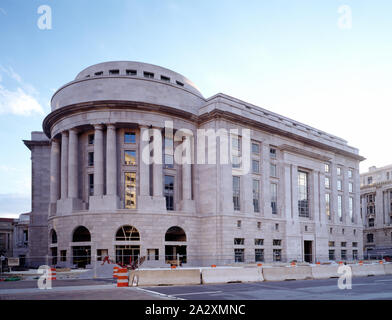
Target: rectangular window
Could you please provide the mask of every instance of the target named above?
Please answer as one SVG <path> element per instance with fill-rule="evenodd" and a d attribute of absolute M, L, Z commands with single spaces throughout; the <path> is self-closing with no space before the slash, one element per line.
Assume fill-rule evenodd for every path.
<path fill-rule="evenodd" d="M 124 135 L 124 143 L 136 143 L 136 134 L 133 132 L 126 132 Z"/>
<path fill-rule="evenodd" d="M 338 191 L 342 191 L 342 181 L 341 180 L 337 180 L 337 189 Z"/>
<path fill-rule="evenodd" d="M 255 239 L 254 243 L 255 243 L 256 246 L 262 246 L 264 243 L 264 239 Z"/>
<path fill-rule="evenodd" d="M 346 242 L 341 242 L 341 247 L 346 247 Z"/>
<path fill-rule="evenodd" d="M 255 173 L 259 173 L 259 161 L 257 160 L 252 160 L 252 172 Z"/>
<path fill-rule="evenodd" d="M 352 250 L 352 256 L 353 260 L 358 260 L 358 251 L 356 250 Z"/>
<path fill-rule="evenodd" d="M 234 238 L 234 245 L 244 245 L 244 238 Z"/>
<path fill-rule="evenodd" d="M 335 242 L 333 241 L 329 241 L 328 244 L 329 247 L 334 247 L 335 246 Z"/>
<path fill-rule="evenodd" d="M 352 193 L 353 191 L 353 183 L 351 182 L 350 181 L 348 187 L 349 185 L 349 192 Z"/>
<path fill-rule="evenodd" d="M 93 145 L 94 143 L 94 134 L 89 134 L 88 137 L 88 143 L 89 145 Z"/>
<path fill-rule="evenodd" d="M 272 214 L 277 214 L 277 184 L 273 183 L 270 184 L 271 202 Z"/>
<path fill-rule="evenodd" d="M 236 262 L 244 262 L 244 249 L 236 249 L 238 248 L 234 249 L 235 261 Z"/>
<path fill-rule="evenodd" d="M 347 258 L 347 250 L 341 250 L 341 258 L 342 260 L 346 260 Z"/>
<path fill-rule="evenodd" d="M 325 187 L 326 189 L 330 189 L 330 178 L 329 177 L 325 177 Z"/>
<path fill-rule="evenodd" d="M 137 71 L 136 70 L 132 70 L 128 69 L 126 71 L 126 75 L 131 76 L 136 76 L 137 75 Z"/>
<path fill-rule="evenodd" d="M 372 181 L 372 177 L 368 177 L 368 184 L 372 184 L 373 180 Z"/>
<path fill-rule="evenodd" d="M 237 220 L 237 228 L 241 228 L 242 223 L 241 220 Z"/>
<path fill-rule="evenodd" d="M 88 175 L 89 189 L 89 196 L 93 196 L 94 194 L 94 174 L 90 174 Z"/>
<path fill-rule="evenodd" d="M 159 249 L 147 249 L 147 260 L 153 261 L 152 260 L 158 261 L 159 259 Z"/>
<path fill-rule="evenodd" d="M 97 261 L 102 261 L 107 255 L 108 257 L 108 250 L 106 249 L 97 249 Z"/>
<path fill-rule="evenodd" d="M 273 245 L 276 246 L 281 246 L 281 241 L 283 240 L 279 239 L 273 239 Z"/>
<path fill-rule="evenodd" d="M 60 253 L 60 261 L 62 262 L 66 262 L 66 250 L 61 250 Z"/>
<path fill-rule="evenodd" d="M 330 171 L 330 165 L 328 164 L 324 164 L 324 171 L 325 173 L 329 173 Z"/>
<path fill-rule="evenodd" d="M 240 168 L 241 166 L 240 154 L 241 150 L 241 142 L 240 137 L 236 136 L 232 136 L 231 139 L 231 147 L 232 163 L 232 167 L 235 168 Z"/>
<path fill-rule="evenodd" d="M 282 255 L 281 256 L 282 250 L 280 249 L 273 249 L 273 261 L 281 261 Z"/>
<path fill-rule="evenodd" d="M 124 153 L 124 161 L 125 165 L 136 165 L 136 151 L 134 150 L 125 150 Z"/>
<path fill-rule="evenodd" d="M 165 175 L 164 180 L 164 195 L 166 199 L 166 209 L 169 210 L 174 210 L 174 176 L 171 176 Z"/>
<path fill-rule="evenodd" d="M 337 167 L 337 175 L 340 176 L 341 174 L 341 168 L 339 167 Z"/>
<path fill-rule="evenodd" d="M 164 151 L 164 166 L 167 168 L 173 168 L 174 166 L 174 145 L 173 138 L 170 136 L 165 136 L 164 141 L 164 147 L 163 145 Z"/>
<path fill-rule="evenodd" d="M 309 197 L 308 176 L 308 172 L 298 171 L 298 206 L 299 216 L 302 217 L 309 217 Z"/>
<path fill-rule="evenodd" d="M 259 195 L 260 185 L 259 180 L 253 180 L 253 200 L 254 212 L 258 212 L 260 211 L 259 206 Z"/>
<path fill-rule="evenodd" d="M 354 222 L 353 207 L 354 200 L 353 197 L 349 197 L 349 215 L 351 222 Z"/>
<path fill-rule="evenodd" d="M 94 75 L 97 76 L 102 76 L 103 75 L 103 71 L 99 71 L 101 72 L 95 72 Z"/>
<path fill-rule="evenodd" d="M 272 159 L 276 159 L 276 149 L 274 148 L 270 148 L 270 158 Z"/>
<path fill-rule="evenodd" d="M 259 220 L 257 223 L 257 228 L 260 229 L 261 229 L 261 223 Z"/>
<path fill-rule="evenodd" d="M 353 171 L 354 170 L 350 169 L 348 171 L 348 178 L 352 178 L 353 176 Z"/>
<path fill-rule="evenodd" d="M 260 152 L 260 145 L 257 143 L 252 143 L 252 153 L 257 154 L 261 153 Z"/>
<path fill-rule="evenodd" d="M 374 218 L 369 218 L 368 221 L 368 226 L 370 227 L 374 227 Z"/>
<path fill-rule="evenodd" d="M 161 80 L 163 81 L 170 82 L 170 78 L 165 76 L 161 75 Z"/>
<path fill-rule="evenodd" d="M 234 210 L 240 210 L 240 177 L 238 176 L 233 176 L 233 198 Z"/>
<path fill-rule="evenodd" d="M 88 166 L 93 166 L 94 164 L 94 152 L 88 152 Z"/>
<path fill-rule="evenodd" d="M 149 72 L 145 72 L 143 73 L 144 77 L 149 78 L 154 78 L 154 73 Z"/>
<path fill-rule="evenodd" d="M 180 82 L 181 81 L 176 81 L 176 84 L 180 86 L 184 86 L 184 83 Z"/>
<path fill-rule="evenodd" d="M 263 262 L 264 260 L 264 249 L 255 249 L 255 262 Z"/>
<path fill-rule="evenodd" d="M 369 243 L 373 243 L 374 239 L 374 238 L 373 234 L 367 234 L 367 242 Z"/>
<path fill-rule="evenodd" d="M 339 221 L 342 221 L 343 220 L 342 213 L 343 215 L 342 200 L 342 196 L 340 195 L 338 195 L 338 213 Z"/>
<path fill-rule="evenodd" d="M 335 259 L 335 250 L 329 250 L 329 260 L 330 260 L 334 261 Z"/>
<path fill-rule="evenodd" d="M 270 176 L 273 177 L 277 177 L 277 174 L 276 165 L 271 163 L 270 166 Z"/>
<path fill-rule="evenodd" d="M 331 220 L 330 202 L 330 195 L 331 194 L 327 193 L 325 195 L 325 206 L 326 214 L 328 218 L 328 220 Z"/>
<path fill-rule="evenodd" d="M 119 74 L 119 70 L 117 69 L 115 70 L 109 70 L 109 74 L 112 75 L 118 75 Z"/>
<path fill-rule="evenodd" d="M 124 200 L 126 209 L 136 209 L 136 173 L 134 172 L 125 172 L 125 189 L 124 187 L 125 193 Z"/>

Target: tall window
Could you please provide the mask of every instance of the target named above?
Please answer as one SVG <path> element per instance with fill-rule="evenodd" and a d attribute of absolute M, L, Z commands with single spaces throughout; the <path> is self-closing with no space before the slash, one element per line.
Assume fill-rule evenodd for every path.
<path fill-rule="evenodd" d="M 252 172 L 255 173 L 259 173 L 259 161 L 257 160 L 252 160 Z"/>
<path fill-rule="evenodd" d="M 273 183 L 271 183 L 270 186 L 271 202 L 272 214 L 277 214 L 277 184 Z"/>
<path fill-rule="evenodd" d="M 260 147 L 258 143 L 252 143 L 252 153 L 257 154 L 261 153 L 260 152 Z"/>
<path fill-rule="evenodd" d="M 164 195 L 166 199 L 166 209 L 169 210 L 174 210 L 174 176 L 171 176 L 165 175 L 164 182 L 165 182 L 164 189 Z"/>
<path fill-rule="evenodd" d="M 125 189 L 124 187 L 125 194 L 124 198 L 125 206 L 126 209 L 135 209 L 136 207 L 136 173 L 134 172 L 125 172 Z"/>
<path fill-rule="evenodd" d="M 124 153 L 124 163 L 127 165 L 136 165 L 136 151 L 134 150 L 125 150 Z"/>
<path fill-rule="evenodd" d="M 331 220 L 330 202 L 330 195 L 331 194 L 327 193 L 325 195 L 325 206 L 326 214 L 328 218 L 328 220 Z"/>
<path fill-rule="evenodd" d="M 235 168 L 240 168 L 241 166 L 240 158 L 241 146 L 241 142 L 240 137 L 236 136 L 232 136 L 231 140 L 232 142 L 231 146 L 232 146 L 231 150 L 232 154 L 232 167 Z"/>
<path fill-rule="evenodd" d="M 342 191 L 342 181 L 341 180 L 337 180 L 337 189 L 338 191 Z"/>
<path fill-rule="evenodd" d="M 349 215 L 351 222 L 354 222 L 353 207 L 354 200 L 353 197 L 349 197 Z"/>
<path fill-rule="evenodd" d="M 264 260 L 264 249 L 255 249 L 255 262 L 263 262 Z"/>
<path fill-rule="evenodd" d="M 94 152 L 88 152 L 88 166 L 93 166 L 94 164 Z"/>
<path fill-rule="evenodd" d="M 276 159 L 276 149 L 274 148 L 270 148 L 270 158 L 272 159 Z"/>
<path fill-rule="evenodd" d="M 233 176 L 233 198 L 234 210 L 240 210 L 240 177 L 238 176 Z"/>
<path fill-rule="evenodd" d="M 353 191 L 353 183 L 351 182 L 350 181 L 348 185 L 349 189 L 349 192 L 352 193 Z"/>
<path fill-rule="evenodd" d="M 89 134 L 88 137 L 88 143 L 89 145 L 93 145 L 94 143 L 94 134 Z"/>
<path fill-rule="evenodd" d="M 235 262 L 244 262 L 244 249 L 236 249 L 238 248 L 234 249 L 235 258 Z"/>
<path fill-rule="evenodd" d="M 367 234 L 367 242 L 369 243 L 373 243 L 374 238 L 373 240 L 373 234 Z"/>
<path fill-rule="evenodd" d="M 89 193 L 90 196 L 94 195 L 94 174 L 89 174 L 88 177 Z"/>
<path fill-rule="evenodd" d="M 174 145 L 173 142 L 173 138 L 168 136 L 165 136 L 164 141 L 164 164 L 166 168 L 173 168 L 174 166 L 174 154 L 173 149 Z"/>
<path fill-rule="evenodd" d="M 254 212 L 258 212 L 260 211 L 259 206 L 259 193 L 260 185 L 259 180 L 253 180 L 253 200 Z"/>
<path fill-rule="evenodd" d="M 350 169 L 348 171 L 348 178 L 352 178 L 353 176 L 353 171 L 354 170 Z"/>
<path fill-rule="evenodd" d="M 343 219 L 342 214 L 343 210 L 342 205 L 342 196 L 340 195 L 338 195 L 338 213 L 339 221 L 342 221 Z"/>
<path fill-rule="evenodd" d="M 276 166 L 276 165 L 271 163 L 270 166 L 270 176 L 273 177 L 277 177 Z"/>
<path fill-rule="evenodd" d="M 328 164 L 324 164 L 324 171 L 325 173 L 329 173 L 330 171 L 330 165 Z"/>
<path fill-rule="evenodd" d="M 299 216 L 304 217 L 309 217 L 309 198 L 308 177 L 308 172 L 298 171 L 298 206 Z"/>
<path fill-rule="evenodd" d="M 330 189 L 330 178 L 329 177 L 325 177 L 325 187 L 326 189 Z"/>
<path fill-rule="evenodd" d="M 124 135 L 124 143 L 136 143 L 136 134 L 133 132 L 126 132 Z"/>
<path fill-rule="evenodd" d="M 339 167 L 337 167 L 337 175 L 340 176 L 341 174 L 341 168 Z"/>

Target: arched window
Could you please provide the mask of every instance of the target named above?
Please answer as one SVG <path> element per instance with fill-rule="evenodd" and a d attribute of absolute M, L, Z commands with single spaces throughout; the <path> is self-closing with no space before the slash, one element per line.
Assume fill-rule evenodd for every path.
<path fill-rule="evenodd" d="M 76 228 L 73 234 L 72 242 L 90 242 L 91 240 L 91 236 L 89 230 L 83 226 L 80 226 Z"/>
<path fill-rule="evenodd" d="M 187 241 L 186 239 L 186 235 L 183 229 L 177 226 L 173 226 L 168 229 L 165 235 L 165 241 Z"/>
<path fill-rule="evenodd" d="M 126 225 L 119 228 L 116 234 L 116 241 L 140 241 L 140 235 L 138 231 L 135 227 L 128 225 Z"/>
<path fill-rule="evenodd" d="M 55 230 L 53 228 L 50 233 L 51 242 L 52 244 L 56 244 L 57 242 L 57 234 Z"/>

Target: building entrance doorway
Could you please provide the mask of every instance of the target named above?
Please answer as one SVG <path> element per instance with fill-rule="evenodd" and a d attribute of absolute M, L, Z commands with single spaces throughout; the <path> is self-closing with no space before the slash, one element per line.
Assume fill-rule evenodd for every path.
<path fill-rule="evenodd" d="M 129 265 L 134 261 L 135 261 L 139 258 L 140 252 L 140 246 L 136 245 L 116 245 L 116 263 L 120 263 L 123 265 Z"/>
<path fill-rule="evenodd" d="M 73 248 L 72 246 L 73 258 L 73 264 L 76 264 L 78 268 L 85 268 L 86 266 L 87 265 L 91 263 L 91 246 L 74 246 Z"/>
<path fill-rule="evenodd" d="M 310 263 L 314 262 L 313 261 L 312 250 L 312 241 L 309 241 L 305 240 L 304 243 L 304 261 Z"/>

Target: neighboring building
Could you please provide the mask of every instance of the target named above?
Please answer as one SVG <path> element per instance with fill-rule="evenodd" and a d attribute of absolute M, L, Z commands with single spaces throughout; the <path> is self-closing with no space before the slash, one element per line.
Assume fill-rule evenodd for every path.
<path fill-rule="evenodd" d="M 380 168 L 370 167 L 368 172 L 361 174 L 361 215 L 363 219 L 364 229 L 364 253 L 370 258 L 378 259 L 386 257 L 392 257 L 392 165 L 388 165 Z"/>
<path fill-rule="evenodd" d="M 34 132 L 30 141 L 25 141 L 32 154 L 32 207 L 29 238 L 30 255 L 43 257 L 35 263 L 45 263 L 45 254 L 52 256 L 49 264 L 86 266 L 107 255 L 118 261 L 126 262 L 139 256 L 147 256 L 145 266 L 163 266 L 178 258 L 186 265 L 206 265 L 238 262 L 303 261 L 350 260 L 362 258 L 362 221 L 360 216 L 359 163 L 363 158 L 345 140 L 221 93 L 205 99 L 192 82 L 176 72 L 151 64 L 121 61 L 101 63 L 86 68 L 54 94 L 51 101 L 52 111 L 43 121 L 44 133 Z M 202 164 L 200 129 L 220 134 L 212 139 L 217 145 L 217 163 Z M 148 152 L 149 140 L 155 142 L 163 141 L 163 164 L 142 162 L 143 149 Z M 191 154 L 195 164 L 179 164 L 173 159 L 179 146 L 184 147 L 192 141 L 198 144 Z M 164 121 L 171 121 L 175 134 L 183 132 L 178 142 L 170 133 Z M 224 148 L 226 133 L 237 128 L 238 134 L 230 133 L 230 153 Z M 248 157 L 251 164 L 251 173 L 242 168 L 240 153 L 245 164 Z M 250 129 L 250 153 L 245 153 L 248 139 L 246 129 Z M 225 157 L 230 159 L 230 163 L 222 163 Z"/>
<path fill-rule="evenodd" d="M 25 266 L 28 262 L 28 236 L 29 218 L 29 214 L 21 214 L 18 219 L 6 218 L 0 218 L 0 255 L 7 257 L 12 257 L 19 258 L 20 266 Z M 6 264 L 5 262 L 2 264 Z"/>

